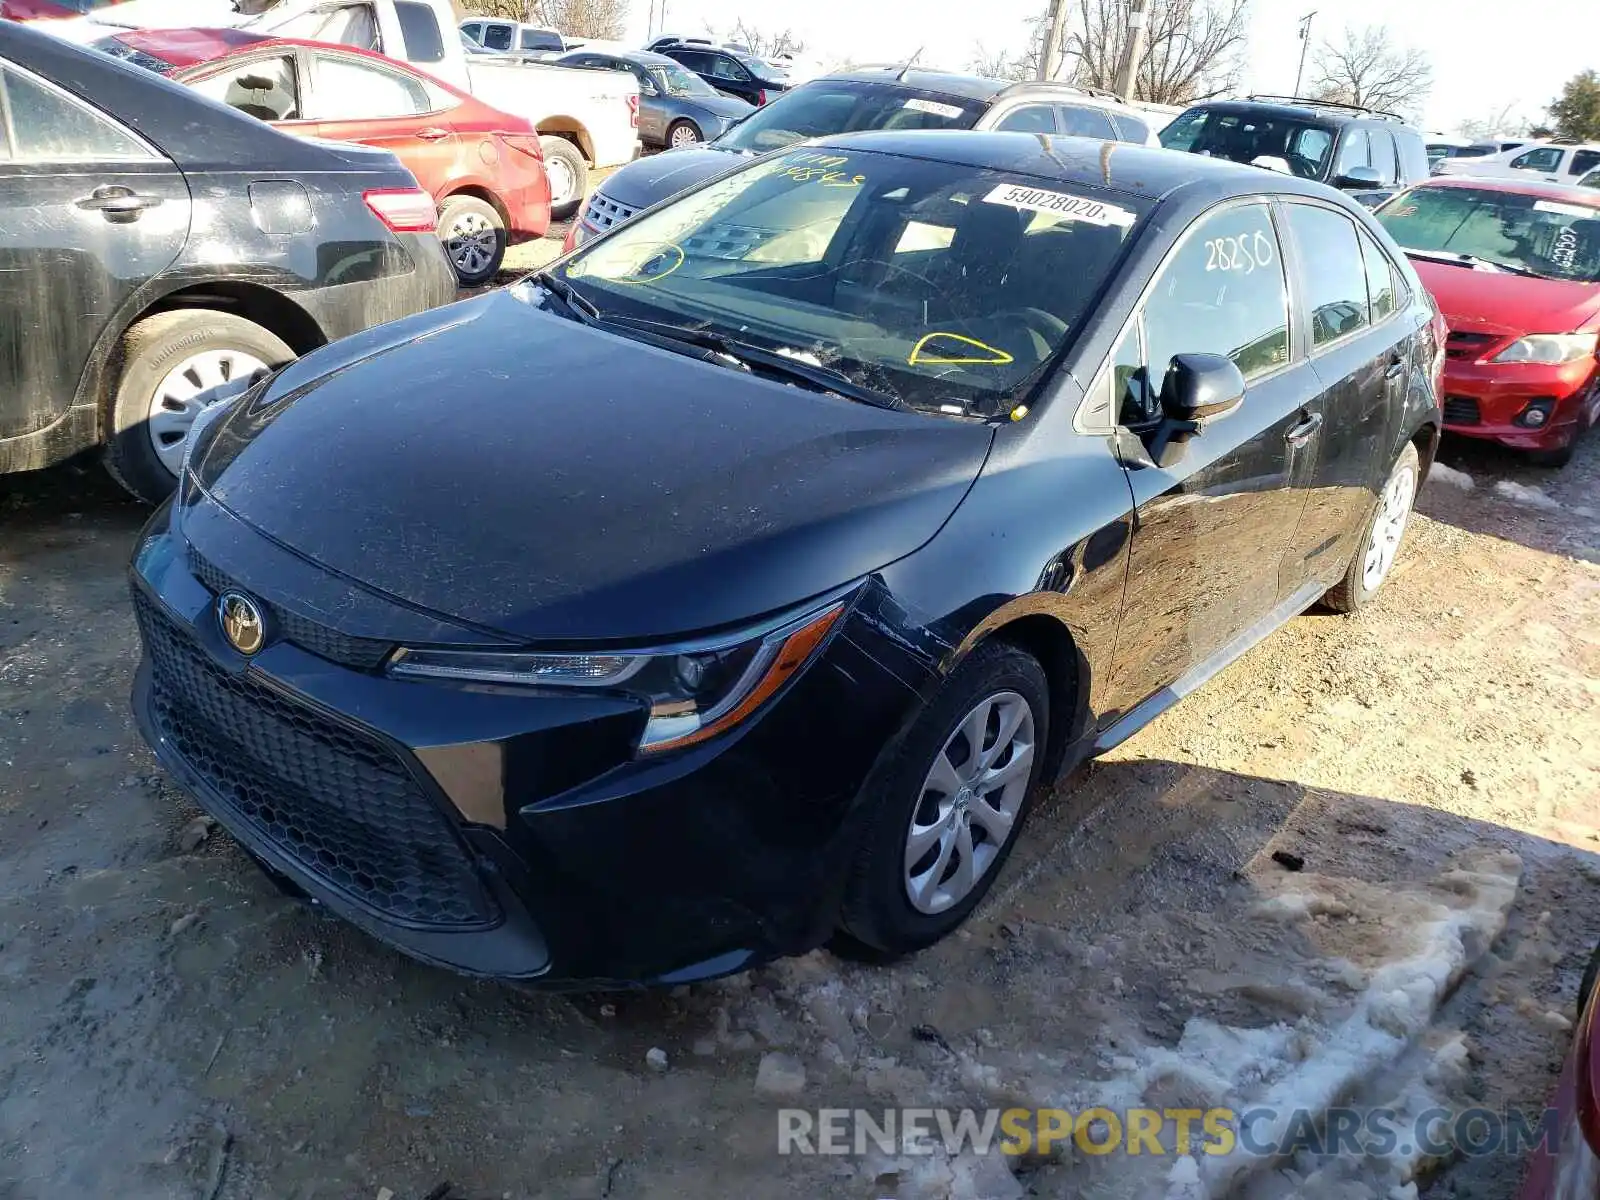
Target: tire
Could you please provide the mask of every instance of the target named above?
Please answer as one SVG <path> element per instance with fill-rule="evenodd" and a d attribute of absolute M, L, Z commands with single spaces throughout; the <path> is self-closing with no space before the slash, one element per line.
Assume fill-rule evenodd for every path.
<path fill-rule="evenodd" d="M 105 463 L 110 474 L 131 493 L 153 505 L 161 502 L 174 490 L 183 436 L 201 408 L 238 393 L 268 372 L 297 357 L 288 345 L 264 327 L 234 315 L 203 309 L 187 309 L 160 313 L 134 324 L 122 338 L 121 375 L 111 400 Z"/>
<path fill-rule="evenodd" d="M 1363 531 L 1358 550 L 1351 560 L 1344 578 L 1323 597 L 1323 605 L 1337 613 L 1352 613 L 1365 606 L 1377 593 L 1388 576 L 1403 539 L 1415 499 L 1420 474 L 1419 457 L 1414 445 L 1408 443 L 1395 462 Z"/>
<path fill-rule="evenodd" d="M 447 198 L 440 211 L 438 225 L 440 238 L 462 287 L 478 287 L 490 282 L 500 270 L 508 244 L 508 234 L 504 220 L 492 204 L 475 196 L 457 195 Z"/>
<path fill-rule="evenodd" d="M 582 154 L 574 144 L 559 136 L 548 135 L 540 137 L 540 145 L 551 189 L 551 214 L 554 219 L 566 220 L 576 213 L 587 191 L 587 164 Z"/>
<path fill-rule="evenodd" d="M 1031 655 L 1002 641 L 981 645 L 953 673 L 888 758 L 869 778 L 867 803 L 876 806 L 865 827 L 841 917 L 844 934 L 881 955 L 900 955 L 925 948 L 951 933 L 977 907 L 1001 871 L 1024 826 L 1041 770 L 1049 733 L 1049 685 L 1042 667 Z M 982 706 L 1000 701 L 984 718 L 982 739 L 993 738 L 984 754 L 1002 751 L 992 772 L 1018 764 L 1004 787 L 986 794 L 954 790 L 957 779 L 970 779 L 972 745 L 965 729 Z M 974 879 L 963 888 L 962 826 L 973 850 Z M 1005 742 L 1000 718 L 1017 712 L 1018 703 L 1027 711 Z M 986 812 L 1010 816 L 1000 838 L 993 836 Z M 940 788 L 940 774 L 951 781 Z"/>
<path fill-rule="evenodd" d="M 679 119 L 669 126 L 666 137 L 666 148 L 673 149 L 699 144 L 704 141 L 703 133 L 690 119 Z"/>

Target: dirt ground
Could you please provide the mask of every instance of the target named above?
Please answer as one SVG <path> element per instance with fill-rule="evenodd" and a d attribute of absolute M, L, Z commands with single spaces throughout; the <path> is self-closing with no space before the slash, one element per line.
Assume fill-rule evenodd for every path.
<path fill-rule="evenodd" d="M 1522 864 L 1502 933 L 1468 945 L 1468 969 L 1419 1038 L 1464 1046 L 1457 1098 L 1493 1107 L 1543 1105 L 1569 1035 L 1564 1027 L 1600 918 L 1600 436 L 1564 472 L 1536 471 L 1495 450 L 1450 444 L 1393 577 L 1377 605 L 1359 617 L 1303 616 L 1042 804 L 996 892 L 959 936 L 892 968 L 848 963 L 823 952 L 713 984 L 643 995 L 532 995 L 424 968 L 278 895 L 222 833 L 198 836 L 196 814 L 138 740 L 126 704 L 137 647 L 123 569 L 143 512 L 91 468 L 0 479 L 0 1199 L 373 1197 L 388 1187 L 398 1199 L 983 1195 L 983 1188 L 887 1175 L 859 1159 L 778 1157 L 777 1106 L 1056 1103 L 1115 1084 L 1212 1025 L 1259 1033 L 1339 1016 L 1346 992 L 1329 964 L 1408 933 L 1407 903 L 1462 856 L 1513 850 Z M 993 1195 L 1139 1195 L 1121 1159 L 1033 1161 Z M 1304 879 L 1366 902 L 1292 926 L 1261 916 L 1288 873 L 1271 858 L 1280 849 L 1304 857 Z M 1440 1164 L 1420 1181 L 1433 1197 L 1509 1197 L 1521 1166 L 1493 1154 Z M 1194 1099 L 1195 1075 L 1138 1075 L 1144 1100 Z M 784 1054 L 799 1091 L 786 1100 L 756 1086 L 763 1056 Z"/>

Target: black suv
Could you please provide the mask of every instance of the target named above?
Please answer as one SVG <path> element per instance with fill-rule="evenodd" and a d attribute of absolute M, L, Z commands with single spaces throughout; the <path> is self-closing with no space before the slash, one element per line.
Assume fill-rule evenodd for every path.
<path fill-rule="evenodd" d="M 1368 206 L 1376 206 L 1402 188 L 1425 180 L 1430 173 L 1423 135 L 1396 114 L 1350 105 L 1295 97 L 1252 96 L 1245 100 L 1215 101 L 1194 105 L 1175 118 L 1159 135 L 1163 147 L 1267 167 L 1339 188 Z"/>
<path fill-rule="evenodd" d="M 454 275 L 436 235 L 434 201 L 389 151 L 295 138 L 134 65 L 12 22 L 0 25 L 0 279 L 0 473 L 43 468 L 103 445 L 111 473 L 135 494 L 154 503 L 171 493 L 194 418 L 206 406 L 308 350 L 378 323 L 454 300 Z"/>
<path fill-rule="evenodd" d="M 697 42 L 669 42 L 656 48 L 656 52 L 673 59 L 720 91 L 757 106 L 764 105 L 770 99 L 788 90 L 791 85 L 781 70 L 752 54 L 740 53 Z"/>

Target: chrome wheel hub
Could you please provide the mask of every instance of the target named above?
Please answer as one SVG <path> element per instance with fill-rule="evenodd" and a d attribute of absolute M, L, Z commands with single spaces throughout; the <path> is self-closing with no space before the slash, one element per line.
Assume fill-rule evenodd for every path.
<path fill-rule="evenodd" d="M 699 142 L 699 136 L 693 128 L 687 125 L 676 128 L 673 132 L 671 138 L 671 146 L 678 147 L 689 146 Z"/>
<path fill-rule="evenodd" d="M 493 261 L 498 244 L 497 228 L 481 213 L 469 211 L 456 217 L 443 233 L 443 239 L 448 255 L 460 273 L 476 276 L 486 270 Z"/>
<path fill-rule="evenodd" d="M 940 913 L 965 899 L 993 867 L 1010 838 L 1027 791 L 1035 753 L 1033 712 L 1025 697 L 1006 690 L 987 697 L 972 708 L 952 732 L 925 777 L 906 837 L 903 878 L 908 900 L 917 911 L 927 914 Z"/>
<path fill-rule="evenodd" d="M 1390 478 L 1379 501 L 1379 507 L 1364 556 L 1362 580 L 1364 589 L 1369 592 L 1376 590 L 1386 577 L 1395 559 L 1409 520 L 1415 493 L 1416 479 L 1414 469 L 1407 465 L 1397 470 Z"/>
<path fill-rule="evenodd" d="M 176 477 L 181 470 L 185 440 L 196 417 L 204 408 L 242 392 L 269 371 L 269 366 L 249 352 L 229 349 L 203 351 L 181 362 L 163 378 L 153 393 L 148 408 L 146 427 L 152 446 L 163 465 Z"/>
<path fill-rule="evenodd" d="M 569 165 L 559 159 L 546 158 L 546 171 L 550 189 L 550 204 L 558 207 L 575 199 L 576 185 L 575 176 Z"/>

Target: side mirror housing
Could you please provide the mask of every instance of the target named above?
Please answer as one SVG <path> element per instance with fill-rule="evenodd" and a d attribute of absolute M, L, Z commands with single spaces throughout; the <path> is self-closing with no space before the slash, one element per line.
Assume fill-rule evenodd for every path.
<path fill-rule="evenodd" d="M 1369 166 L 1354 166 L 1336 179 L 1335 184 L 1338 188 L 1349 190 L 1363 190 L 1376 189 L 1382 187 L 1382 179 L 1376 169 Z"/>
<path fill-rule="evenodd" d="M 1150 457 L 1157 466 L 1166 469 L 1181 461 L 1190 438 L 1201 432 L 1204 422 L 1223 417 L 1237 410 L 1242 404 L 1246 385 L 1239 368 L 1227 357 L 1208 353 L 1176 354 L 1171 360 L 1162 384 L 1160 399 L 1163 416 L 1147 435 Z"/>

